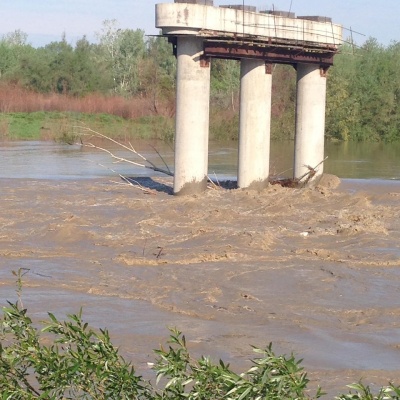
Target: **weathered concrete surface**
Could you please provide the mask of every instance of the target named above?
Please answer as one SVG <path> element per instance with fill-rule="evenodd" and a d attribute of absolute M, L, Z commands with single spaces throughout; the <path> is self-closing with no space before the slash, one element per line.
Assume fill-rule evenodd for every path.
<path fill-rule="evenodd" d="M 185 193 L 192 194 L 205 190 L 204 180 L 206 179 L 208 170 L 209 109 L 210 85 L 210 67 L 201 66 L 202 39 L 194 37 L 178 37 L 177 71 L 176 129 L 175 138 L 175 165 L 174 194 L 183 193 L 182 189 L 185 187 Z"/>
<path fill-rule="evenodd" d="M 225 35 L 239 36 L 248 35 L 256 36 L 260 39 L 270 40 L 302 41 L 324 46 L 328 45 L 337 46 L 342 42 L 342 27 L 337 24 L 285 17 L 262 13 L 251 12 L 233 9 L 207 6 L 195 4 L 175 3 L 156 4 L 156 27 L 162 29 L 163 34 L 173 35 L 175 34 L 196 35 L 200 33 L 204 36 L 214 36 L 219 32 Z"/>
<path fill-rule="evenodd" d="M 269 167 L 270 139 L 271 107 L 272 73 L 267 73 L 265 62 L 262 60 L 241 59 L 240 114 L 239 153 L 238 158 L 238 188 L 250 187 L 256 185 L 259 189 L 268 185 Z"/>
<path fill-rule="evenodd" d="M 308 167 L 314 168 L 319 164 L 315 171 L 317 173 L 309 180 L 311 181 L 318 178 L 323 173 L 324 147 L 325 121 L 326 95 L 326 87 L 327 81 L 326 76 L 322 74 L 318 65 L 304 64 L 298 64 L 297 69 L 297 88 L 296 111 L 295 153 L 294 158 L 294 178 L 299 179 L 311 171 Z M 308 179 L 309 175 L 306 175 L 302 180 Z"/>

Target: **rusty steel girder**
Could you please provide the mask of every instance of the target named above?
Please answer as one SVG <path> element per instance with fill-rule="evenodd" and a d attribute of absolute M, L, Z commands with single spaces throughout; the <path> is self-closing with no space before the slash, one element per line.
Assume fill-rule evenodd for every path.
<path fill-rule="evenodd" d="M 211 57 L 229 59 L 234 59 L 238 60 L 243 58 L 262 59 L 269 63 L 277 63 L 294 65 L 301 63 L 317 64 L 323 67 L 328 67 L 333 65 L 333 58 L 337 51 L 336 49 L 327 48 L 294 46 L 289 44 L 281 45 L 270 44 L 263 42 L 256 42 L 248 43 L 240 41 L 204 40 L 204 56 Z"/>

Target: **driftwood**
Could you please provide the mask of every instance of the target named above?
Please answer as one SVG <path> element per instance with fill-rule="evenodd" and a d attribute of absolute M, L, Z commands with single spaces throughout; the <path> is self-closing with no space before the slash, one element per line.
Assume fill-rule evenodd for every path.
<path fill-rule="evenodd" d="M 326 158 L 320 162 L 314 167 L 308 166 L 310 165 L 305 165 L 305 167 L 309 170 L 299 178 L 278 179 L 272 180 L 269 182 L 274 185 L 278 184 L 284 187 L 297 188 L 301 188 L 305 187 L 316 174 L 317 170 L 318 167 L 325 162 L 328 157 L 324 157 Z M 304 181 L 302 179 L 306 178 Z"/>

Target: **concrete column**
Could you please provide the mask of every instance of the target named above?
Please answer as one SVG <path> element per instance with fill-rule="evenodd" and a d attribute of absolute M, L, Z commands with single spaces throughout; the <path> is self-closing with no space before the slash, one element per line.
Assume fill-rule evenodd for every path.
<path fill-rule="evenodd" d="M 241 66 L 240 110 L 240 121 L 238 167 L 238 187 L 260 190 L 268 186 L 269 170 L 270 136 L 271 112 L 271 96 L 272 82 L 271 65 L 266 66 L 265 61 L 261 60 L 241 59 Z"/>
<path fill-rule="evenodd" d="M 322 73 L 319 65 L 305 64 L 297 64 L 297 91 L 296 114 L 295 148 L 294 163 L 294 178 L 299 179 L 310 170 L 307 166 L 314 168 L 318 165 L 315 176 L 310 179 L 310 182 L 318 180 L 321 176 L 323 172 L 324 146 L 325 120 L 326 96 L 326 75 Z M 305 182 L 309 175 L 301 179 L 301 182 Z"/>
<path fill-rule="evenodd" d="M 208 159 L 209 118 L 210 76 L 210 65 L 202 61 L 200 57 L 202 53 L 202 39 L 194 37 L 178 37 L 177 46 L 177 88 L 176 111 L 175 156 L 174 187 L 174 194 L 194 194 L 204 191 L 207 185 Z"/>

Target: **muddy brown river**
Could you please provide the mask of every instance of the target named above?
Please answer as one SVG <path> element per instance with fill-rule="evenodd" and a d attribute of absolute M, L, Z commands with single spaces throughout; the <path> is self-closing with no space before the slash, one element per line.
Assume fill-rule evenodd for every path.
<path fill-rule="evenodd" d="M 290 189 L 274 185 L 260 193 L 244 190 L 210 189 L 200 196 L 175 197 L 168 194 L 172 182 L 164 178 L 138 178 L 143 187 L 152 189 L 150 193 L 102 178 L 80 180 L 0 179 L 0 296 L 2 303 L 16 300 L 13 270 L 28 268 L 29 272 L 24 278 L 23 300 L 34 319 L 42 320 L 49 310 L 61 318 L 83 307 L 83 317 L 94 327 L 107 327 L 123 355 L 134 363 L 138 371 L 148 378 L 153 376 L 147 365 L 154 357 L 152 351 L 168 338 L 168 326 L 175 326 L 185 333 L 191 350 L 196 355 L 209 355 L 229 361 L 235 370 L 250 368 L 251 345 L 262 347 L 272 342 L 276 353 L 294 353 L 302 359 L 314 387 L 319 383 L 328 393 L 327 398 L 346 390 L 345 385 L 362 379 L 374 388 L 391 381 L 400 385 L 400 181 L 340 181 L 337 177 L 326 175 L 318 188 Z"/>

